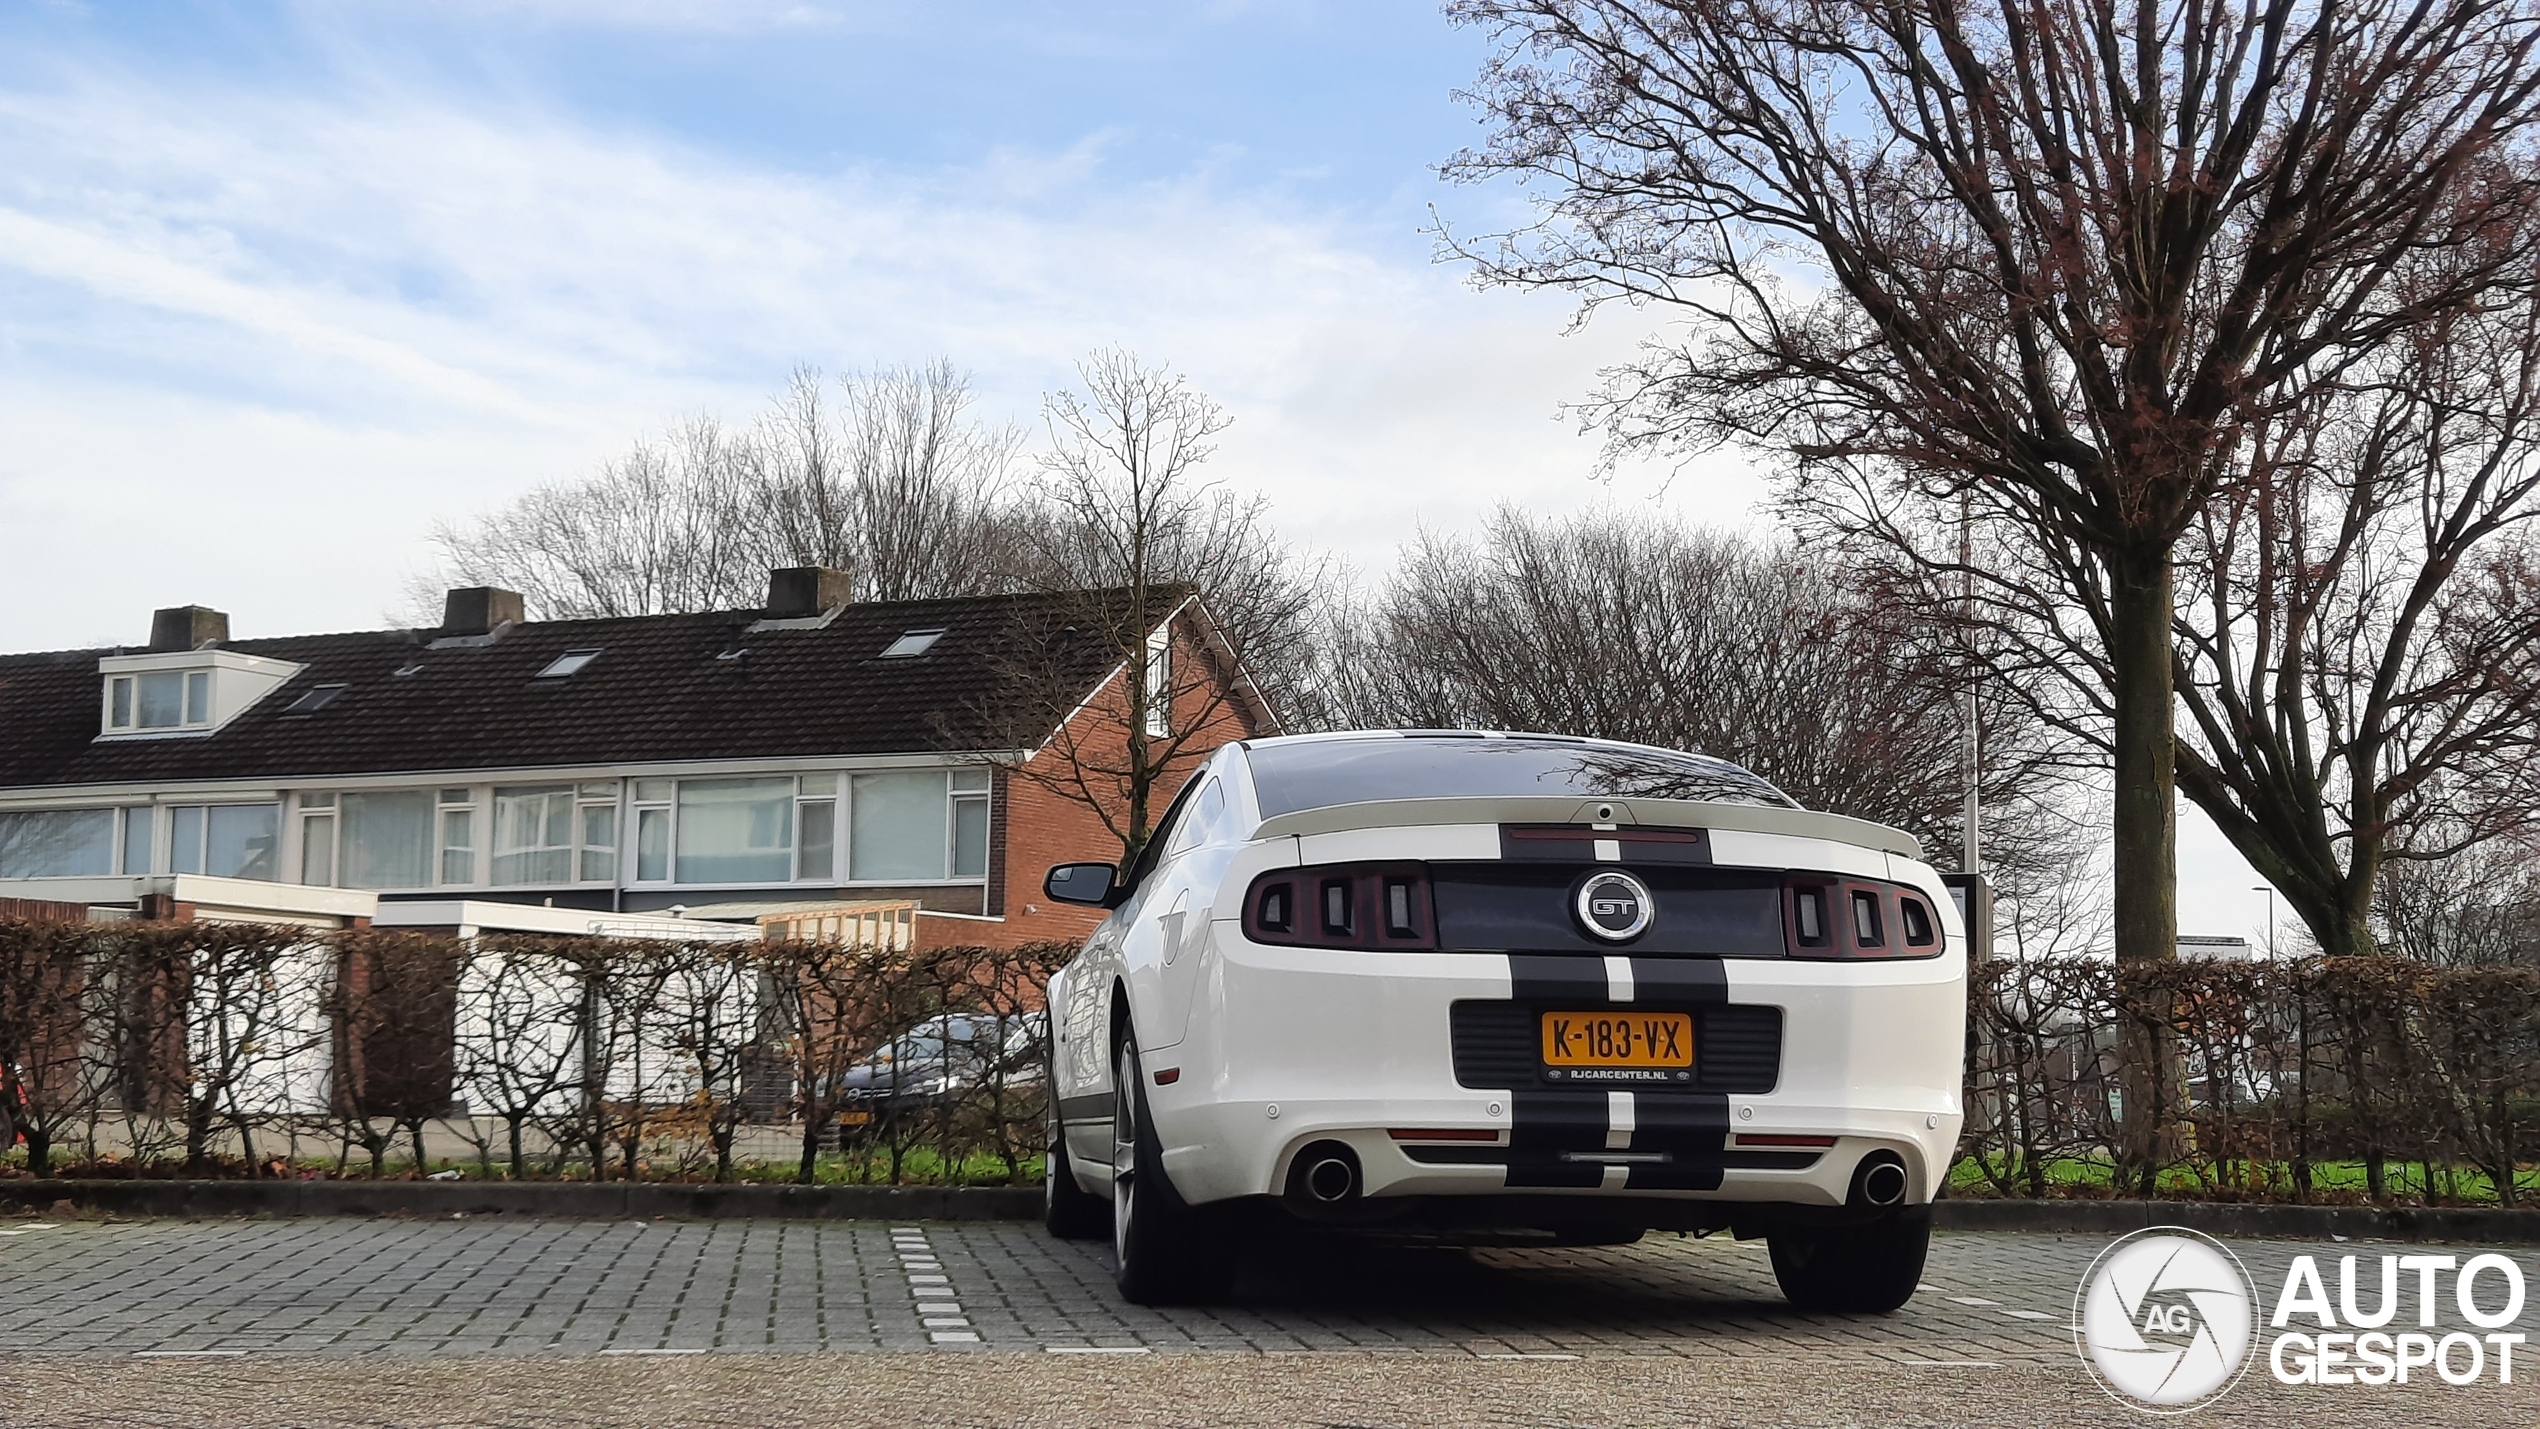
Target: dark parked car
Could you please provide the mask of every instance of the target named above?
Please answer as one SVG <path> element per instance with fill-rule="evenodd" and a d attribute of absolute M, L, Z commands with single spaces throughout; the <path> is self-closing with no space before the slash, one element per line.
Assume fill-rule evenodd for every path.
<path fill-rule="evenodd" d="M 947 1106 L 1000 1077 L 1008 1088 L 1036 1087 L 1042 1081 L 1046 1015 L 1034 1012 L 1017 1018 L 945 1013 L 914 1024 L 839 1076 L 838 1117 L 842 1144 L 898 1119 Z"/>

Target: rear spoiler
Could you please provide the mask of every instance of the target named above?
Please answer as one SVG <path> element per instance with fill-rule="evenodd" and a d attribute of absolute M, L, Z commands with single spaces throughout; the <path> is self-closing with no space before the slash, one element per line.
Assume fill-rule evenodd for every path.
<path fill-rule="evenodd" d="M 1327 833 L 1359 828 L 1454 824 L 1569 823 L 1716 829 L 1820 839 L 1863 847 L 1919 861 L 1924 857 L 1918 838 L 1900 830 L 1851 817 L 1813 811 L 1731 803 L 1635 798 L 1585 799 L 1564 795 L 1410 799 L 1351 803 L 1298 811 L 1264 820 L 1253 837 L 1262 838 Z"/>

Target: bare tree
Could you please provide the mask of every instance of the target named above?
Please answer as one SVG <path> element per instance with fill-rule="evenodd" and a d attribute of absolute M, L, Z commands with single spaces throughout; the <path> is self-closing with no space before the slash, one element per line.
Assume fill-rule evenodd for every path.
<path fill-rule="evenodd" d="M 1689 529 L 1659 513 L 1607 510 L 1564 520 L 1538 520 L 1503 506 L 1477 542 L 1424 535 L 1371 602 L 1340 602 L 1327 629 L 1318 723 L 1531 729 L 1613 738 L 1710 753 L 1754 769 L 1807 806 L 1879 821 L 1916 833 L 1945 860 L 1959 848 L 1964 789 L 1962 681 L 1940 633 L 1915 627 L 1912 615 L 1852 586 L 1826 554 Z M 2014 898 L 2070 882 L 2082 848 L 2062 767 L 2069 742 L 1996 684 L 1979 685 L 1988 740 L 1981 791 L 1988 810 L 1989 870 Z"/>
<path fill-rule="evenodd" d="M 1293 634 L 1300 645 L 1314 589 L 1291 571 L 1267 527 L 1264 503 L 1233 496 L 1198 474 L 1229 420 L 1221 407 L 1168 368 L 1143 366 L 1133 354 L 1115 348 L 1096 353 L 1078 367 L 1084 390 L 1055 393 L 1044 404 L 1050 440 L 1034 490 L 1042 507 L 1025 549 L 1029 583 L 1061 599 L 1048 610 L 1052 637 L 1067 626 L 1078 638 L 1027 640 L 997 656 L 1002 688 L 995 708 L 964 712 L 1009 730 L 1019 747 L 1049 746 L 1013 772 L 1093 810 L 1133 861 L 1152 832 L 1160 794 L 1217 744 L 1251 730 L 1256 692 L 1243 665 L 1246 652 Z M 1089 643 L 1101 653 L 1103 688 L 1089 692 L 1082 663 L 1068 652 Z M 1078 717 L 1092 693 L 1096 717 Z"/>
<path fill-rule="evenodd" d="M 1015 583 L 1011 550 L 1020 521 L 1007 486 L 1021 433 L 976 420 L 968 380 L 947 361 L 851 375 L 832 390 L 817 369 L 799 368 L 752 426 L 738 431 L 702 414 L 634 447 L 588 479 L 545 486 L 498 511 L 435 531 L 451 574 L 463 581 L 519 590 L 535 618 L 567 618 L 752 607 L 772 566 L 822 565 L 850 570 L 861 599 L 900 601 L 1010 589 Z"/>
<path fill-rule="evenodd" d="M 2392 864 L 2444 859 L 2483 840 L 2529 827 L 2540 802 L 2530 757 L 2540 736 L 2540 548 L 2527 528 L 2540 509 L 2540 304 L 2529 289 L 2503 288 L 2482 310 L 2444 315 L 2412 341 L 2368 355 L 2252 422 L 2238 448 L 2232 480 L 2202 510 L 2179 550 L 2175 692 L 2187 717 L 2176 750 L 2179 785 L 2281 893 L 2322 951 L 2343 956 L 2374 951 L 2374 900 Z M 2070 540 L 2041 540 L 2026 516 L 1985 498 L 1892 500 L 1862 482 L 1832 519 L 1923 571 L 1920 597 L 1935 620 L 1960 616 L 1959 540 L 1972 525 L 1986 554 L 1964 613 L 2004 683 L 2033 701 L 2039 716 L 2104 749 L 2115 674 L 2089 612 L 2111 604 L 2102 567 Z M 1899 582 L 1898 603 L 1915 602 L 1911 581 Z"/>
<path fill-rule="evenodd" d="M 2527 0 L 2261 0 L 2236 8 L 2157 0 L 2099 6 L 1802 0 L 1450 0 L 1450 15 L 1491 32 L 1501 46 L 1476 91 L 1498 132 L 1448 166 L 1461 179 L 1514 175 L 1546 185 L 1539 222 L 1490 244 L 1448 242 L 1487 281 L 1658 304 L 1691 320 L 1692 335 L 1619 373 L 1593 416 L 1625 443 L 1749 442 L 1787 452 L 1799 474 L 1847 469 L 1884 490 L 1988 499 L 2089 564 L 2104 602 L 2076 597 L 2109 670 L 2108 743 L 2114 767 L 2114 934 L 2120 958 L 2171 958 L 2175 947 L 2173 550 L 2245 469 L 2250 433 L 2304 390 L 2529 276 L 2535 215 L 2533 9 Z"/>
<path fill-rule="evenodd" d="M 2540 966 L 2540 842 L 2526 836 L 2509 836 L 2480 843 L 2438 860 L 2411 860 L 2392 864 L 2380 877 L 2375 913 L 2385 951 L 2421 962 L 2443 966 Z"/>

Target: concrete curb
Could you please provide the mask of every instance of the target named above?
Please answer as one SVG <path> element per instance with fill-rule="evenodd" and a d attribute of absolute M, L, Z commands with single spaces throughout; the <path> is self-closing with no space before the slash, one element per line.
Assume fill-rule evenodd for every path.
<path fill-rule="evenodd" d="M 1934 1225 L 1946 1230 L 2047 1232 L 2115 1236 L 2152 1226 L 2178 1226 L 2218 1237 L 2327 1240 L 2333 1237 L 2398 1241 L 2436 1241 L 2475 1244 L 2540 1244 L 2540 1209 L 2390 1208 L 2125 1200 L 2012 1200 L 1944 1199 L 1934 1205 Z"/>
<path fill-rule="evenodd" d="M 158 1181 L 0 1180 L 0 1209 L 43 1212 L 66 1200 L 81 1210 L 136 1217 L 531 1216 L 579 1219 L 851 1219 L 951 1221 L 1031 1220 L 1041 1214 L 1042 1194 L 1034 1187 L 976 1188 L 625 1183 Z M 2331 1238 L 2540 1245 L 2540 1209 L 2380 1208 L 2125 1200 L 2018 1200 L 1944 1199 L 1934 1205 L 1934 1225 L 1942 1230 L 2060 1233 L 2113 1237 L 2151 1226 L 2181 1226 L 2219 1237 L 2327 1240 Z"/>
<path fill-rule="evenodd" d="M 511 1215 L 587 1219 L 653 1219 L 795 1218 L 951 1221 L 1020 1220 L 1039 1216 L 1043 1197 L 1038 1187 L 977 1188 L 629 1183 L 380 1182 L 0 1180 L 0 1208 L 46 1211 L 65 1199 L 81 1210 L 139 1217 L 254 1217 Z"/>

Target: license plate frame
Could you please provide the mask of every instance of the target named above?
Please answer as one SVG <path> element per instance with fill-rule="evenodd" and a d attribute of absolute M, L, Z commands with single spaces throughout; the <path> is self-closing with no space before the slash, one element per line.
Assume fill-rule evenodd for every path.
<path fill-rule="evenodd" d="M 1537 1014 L 1537 1058 L 1545 1080 L 1561 1082 L 1589 1081 L 1649 1084 L 1683 1084 L 1693 1080 L 1696 1031 L 1692 1014 L 1683 1011 L 1548 1009 Z"/>

